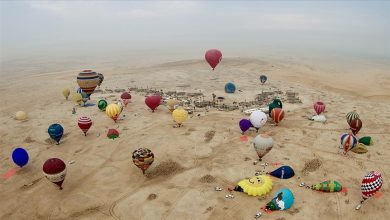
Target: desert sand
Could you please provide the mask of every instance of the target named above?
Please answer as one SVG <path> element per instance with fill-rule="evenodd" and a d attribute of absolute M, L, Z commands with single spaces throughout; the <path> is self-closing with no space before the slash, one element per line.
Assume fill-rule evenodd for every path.
<path fill-rule="evenodd" d="M 226 97 L 227 101 L 253 100 L 256 94 L 271 87 L 298 92 L 303 104 L 284 103 L 285 119 L 277 126 L 273 126 L 270 119 L 260 131 L 269 133 L 275 141 L 273 149 L 262 160 L 271 164 L 265 168 L 268 172 L 278 168 L 271 165 L 276 162 L 293 167 L 296 175 L 292 179 L 283 180 L 272 177 L 274 185 L 272 192 L 263 197 L 252 197 L 240 192 L 234 192 L 234 199 L 226 199 L 227 187 L 235 185 L 241 179 L 253 176 L 262 166 L 252 164 L 257 157 L 251 142 L 257 134 L 254 130 L 246 133 L 249 139 L 246 143 L 240 140 L 239 120 L 246 117 L 241 111 L 224 112 L 213 109 L 201 116 L 190 117 L 181 128 L 175 128 L 169 110 L 161 105 L 154 114 L 144 105 L 144 95 L 132 93 L 132 101 L 124 110 L 120 121 L 116 124 L 95 106 L 81 107 L 63 97 L 61 92 L 64 87 L 70 88 L 72 93 L 77 90 L 76 75 L 84 68 L 59 71 L 38 71 L 39 67 L 14 74 L 2 74 L 0 89 L 1 99 L 0 114 L 0 219 L 240 219 L 251 219 L 274 195 L 277 190 L 287 187 L 294 193 L 295 202 L 292 208 L 286 211 L 275 211 L 271 214 L 263 213 L 262 219 L 294 220 L 311 219 L 383 219 L 390 216 L 389 205 L 390 145 L 390 116 L 388 112 L 390 100 L 390 79 L 389 68 L 359 63 L 351 64 L 348 70 L 329 64 L 329 68 L 286 59 L 225 58 L 213 72 L 204 60 L 186 60 L 146 66 L 127 66 L 98 68 L 87 67 L 104 74 L 105 79 L 101 87 L 102 92 L 91 95 L 91 103 L 96 103 L 101 98 L 107 98 L 109 103 L 115 103 L 122 93 L 108 92 L 104 89 L 126 89 L 133 86 L 192 92 L 201 90 L 209 100 L 212 93 Z M 344 114 L 355 109 L 364 123 L 358 136 L 371 135 L 374 141 L 367 154 L 357 154 L 350 152 L 345 156 L 338 154 L 339 137 L 348 127 Z M 371 170 L 381 171 L 384 181 L 381 198 L 370 198 L 358 212 L 354 209 L 361 199 L 360 185 L 362 177 Z M 62 191 L 43 177 L 42 168 L 44 161 L 52 157 L 59 157 L 67 163 L 67 174 Z M 131 160 L 132 151 L 140 147 L 147 147 L 155 153 L 155 160 L 144 176 Z M 312 184 L 330 179 L 336 180 L 348 188 L 348 192 L 324 193 L 299 187 L 300 182 Z M 19 146 L 26 148 L 30 156 L 28 165 L 19 170 L 12 161 L 11 155 L 14 148 Z M 325 114 L 328 120 L 326 124 L 309 121 L 307 117 L 314 114 L 312 104 L 319 99 L 326 103 Z M 47 127 L 53 123 L 61 123 L 66 131 L 60 145 L 54 145 L 47 133 Z M 82 115 L 90 116 L 94 122 L 86 138 L 77 125 L 77 119 Z M 223 89 L 227 81 L 233 81 L 242 92 L 226 95 Z M 111 141 L 106 136 L 108 128 L 118 128 L 121 137 Z M 29 117 L 27 121 L 13 120 L 13 114 L 20 110 L 27 112 Z M 269 79 L 265 85 L 261 86 L 257 76 L 264 72 Z M 7 179 L 2 175 L 14 167 L 18 171 L 11 177 Z M 215 186 L 222 187 L 222 192 L 213 191 Z M 74 106 L 77 114 L 71 114 Z"/>

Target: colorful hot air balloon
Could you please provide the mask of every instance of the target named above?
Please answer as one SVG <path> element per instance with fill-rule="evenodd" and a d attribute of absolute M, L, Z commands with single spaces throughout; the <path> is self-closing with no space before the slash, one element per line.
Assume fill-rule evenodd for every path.
<path fill-rule="evenodd" d="M 121 98 L 125 106 L 127 106 L 127 105 L 130 101 L 131 100 L 131 96 L 128 92 L 124 92 L 123 94 L 122 92 Z"/>
<path fill-rule="evenodd" d="M 274 141 L 273 141 L 272 137 L 271 137 L 266 134 L 260 134 L 255 137 L 253 143 L 254 149 L 255 149 L 260 161 L 262 160 L 262 156 L 263 157 L 272 149 Z"/>
<path fill-rule="evenodd" d="M 272 103 L 269 104 L 269 111 L 268 113 L 271 118 L 271 115 L 272 109 L 277 108 L 281 108 L 282 110 L 282 103 L 280 99 L 274 99 Z"/>
<path fill-rule="evenodd" d="M 85 136 L 86 136 L 88 131 L 92 125 L 92 121 L 89 117 L 85 116 L 81 116 L 78 120 L 78 125 L 83 132 L 84 132 Z"/>
<path fill-rule="evenodd" d="M 277 126 L 278 124 L 284 117 L 284 113 L 283 109 L 279 108 L 273 108 L 271 112 L 271 116 L 273 120 L 276 124 Z"/>
<path fill-rule="evenodd" d="M 62 93 L 63 95 L 66 99 L 67 101 L 70 94 L 70 89 L 68 88 L 64 88 L 66 89 L 63 89 Z"/>
<path fill-rule="evenodd" d="M 272 189 L 272 184 L 273 186 L 272 180 L 271 178 L 265 175 L 261 175 L 259 176 L 254 176 L 254 177 L 241 180 L 238 184 L 239 185 L 234 188 L 234 191 L 244 192 L 251 196 L 262 196 L 268 194 Z"/>
<path fill-rule="evenodd" d="M 98 103 L 98 107 L 101 111 L 105 111 L 106 108 L 108 104 L 106 100 L 99 100 Z"/>
<path fill-rule="evenodd" d="M 100 73 L 97 73 L 97 74 L 99 78 L 98 86 L 100 87 L 100 86 L 104 80 L 104 75 Z"/>
<path fill-rule="evenodd" d="M 230 82 L 226 84 L 225 87 L 225 92 L 228 93 L 234 93 L 236 89 L 236 87 L 232 82 L 231 84 Z"/>
<path fill-rule="evenodd" d="M 319 115 L 324 112 L 325 108 L 325 104 L 323 102 L 317 101 L 314 105 L 314 107 L 313 105 L 315 111 L 317 115 Z"/>
<path fill-rule="evenodd" d="M 154 155 L 151 150 L 150 150 L 146 148 L 139 148 L 133 152 L 132 159 L 133 157 L 133 162 L 136 166 L 142 170 L 143 174 L 145 174 L 145 172 L 153 162 L 154 160 Z"/>
<path fill-rule="evenodd" d="M 262 75 L 260 77 L 260 81 L 263 85 L 267 80 L 267 77 L 268 76 Z"/>
<path fill-rule="evenodd" d="M 114 120 L 114 122 L 116 122 L 121 112 L 121 107 L 116 104 L 109 104 L 106 108 L 106 110 L 105 111 L 107 116 Z"/>
<path fill-rule="evenodd" d="M 151 96 L 147 96 L 145 100 L 145 104 L 152 110 L 153 113 L 154 111 L 160 104 L 161 100 L 161 96 L 159 95 L 149 95 Z"/>
<path fill-rule="evenodd" d="M 356 111 L 355 109 L 354 111 L 352 111 L 348 113 L 347 112 L 346 118 L 349 125 L 353 119 L 359 118 L 359 115 Z"/>
<path fill-rule="evenodd" d="M 239 126 L 242 132 L 243 135 L 245 131 L 247 131 L 251 126 L 252 128 L 252 122 L 251 124 L 250 120 L 246 119 L 241 119 L 239 123 Z"/>
<path fill-rule="evenodd" d="M 205 54 L 205 58 L 206 60 L 212 68 L 214 70 L 215 68 L 219 63 L 222 59 L 222 54 L 219 50 L 215 49 L 209 49 Z"/>
<path fill-rule="evenodd" d="M 360 130 L 362 126 L 362 121 L 358 118 L 353 119 L 350 123 L 349 122 L 350 128 L 351 130 L 354 135 L 356 135 Z"/>
<path fill-rule="evenodd" d="M 267 121 L 267 117 L 265 113 L 259 110 L 255 110 L 257 111 L 252 112 L 250 116 L 250 121 L 255 128 L 256 128 L 257 132 Z"/>
<path fill-rule="evenodd" d="M 95 72 L 91 70 L 85 70 L 78 74 L 77 78 L 77 82 L 79 86 L 88 96 L 88 97 L 92 94 L 99 83 L 100 82 L 99 75 Z"/>
<path fill-rule="evenodd" d="M 362 200 L 361 200 L 359 205 L 356 208 L 357 210 L 360 209 L 361 205 L 369 198 L 375 195 L 381 188 L 383 183 L 383 179 L 380 173 L 376 171 L 371 171 L 363 178 L 361 186 L 362 196 Z"/>
<path fill-rule="evenodd" d="M 271 210 L 285 210 L 290 209 L 294 202 L 294 197 L 292 192 L 287 188 L 286 188 L 279 190 L 275 195 L 275 197 L 266 205 L 266 209 Z"/>
<path fill-rule="evenodd" d="M 341 145 L 344 150 L 344 154 L 345 154 L 350 150 L 355 147 L 357 143 L 357 138 L 352 134 L 348 134 L 346 133 L 342 135 L 340 139 L 341 139 Z"/>
<path fill-rule="evenodd" d="M 62 190 L 62 185 L 66 175 L 66 165 L 61 159 L 55 158 L 50 158 L 44 163 L 43 167 L 43 171 L 46 178 L 53 183 L 59 186 L 59 189 Z"/>
<path fill-rule="evenodd" d="M 326 181 L 312 185 L 311 188 L 311 189 L 324 192 L 338 192 L 342 190 L 342 185 L 338 182 L 333 180 L 329 180 L 327 181 Z"/>
<path fill-rule="evenodd" d="M 28 162 L 29 160 L 29 156 L 27 152 L 24 148 L 17 148 L 13 150 L 12 156 L 13 162 L 20 167 L 21 167 L 25 166 Z"/>
<path fill-rule="evenodd" d="M 109 129 L 107 135 L 107 136 L 109 139 L 113 139 L 114 141 L 114 139 L 119 137 L 119 132 L 115 129 Z"/>
<path fill-rule="evenodd" d="M 288 179 L 294 176 L 295 174 L 294 170 L 289 166 L 283 166 L 273 171 L 268 173 L 269 174 L 272 176 L 282 179 Z"/>
<path fill-rule="evenodd" d="M 174 120 L 178 125 L 180 127 L 183 122 L 187 120 L 188 116 L 188 112 L 186 110 L 182 109 L 176 109 L 172 112 L 172 116 Z"/>
<path fill-rule="evenodd" d="M 57 144 L 58 146 L 63 135 L 64 130 L 62 126 L 59 124 L 53 124 L 49 126 L 48 131 L 50 137 L 57 142 Z"/>

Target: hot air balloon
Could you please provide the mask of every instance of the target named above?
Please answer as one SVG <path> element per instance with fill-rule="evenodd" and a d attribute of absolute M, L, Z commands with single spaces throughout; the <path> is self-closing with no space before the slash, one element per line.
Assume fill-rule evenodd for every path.
<path fill-rule="evenodd" d="M 18 120 L 22 120 L 22 121 L 27 119 L 28 117 L 26 113 L 22 111 L 17 111 L 15 114 L 15 119 Z"/>
<path fill-rule="evenodd" d="M 66 99 L 67 101 L 70 94 L 70 89 L 68 88 L 64 88 L 66 89 L 63 89 L 62 93 L 63 95 Z"/>
<path fill-rule="evenodd" d="M 371 171 L 363 178 L 361 186 L 362 198 L 359 205 L 355 208 L 358 210 L 359 210 L 364 202 L 369 198 L 375 195 L 381 188 L 383 183 L 383 179 L 380 173 L 376 171 Z"/>
<path fill-rule="evenodd" d="M 145 104 L 152 110 L 153 113 L 154 111 L 160 104 L 161 100 L 161 96 L 159 95 L 149 95 L 151 96 L 147 96 L 145 100 Z"/>
<path fill-rule="evenodd" d="M 271 172 L 267 173 L 268 174 L 275 177 L 282 179 L 288 179 L 294 176 L 295 174 L 294 170 L 289 166 L 283 166 Z"/>
<path fill-rule="evenodd" d="M 170 111 L 173 112 L 175 110 L 175 106 L 178 102 L 178 100 L 174 99 L 169 99 L 166 103 L 167 106 Z"/>
<path fill-rule="evenodd" d="M 23 148 L 17 148 L 13 150 L 12 156 L 13 162 L 20 167 L 21 167 L 25 166 L 28 162 L 29 161 L 29 157 L 27 151 Z"/>
<path fill-rule="evenodd" d="M 241 119 L 239 123 L 239 126 L 242 132 L 243 135 L 245 131 L 247 131 L 251 126 L 252 128 L 252 122 L 251 124 L 250 120 L 246 119 Z"/>
<path fill-rule="evenodd" d="M 127 105 L 130 101 L 131 100 L 131 96 L 128 92 L 124 92 L 123 94 L 122 92 L 121 98 L 125 106 L 127 106 Z"/>
<path fill-rule="evenodd" d="M 145 172 L 153 162 L 154 160 L 154 155 L 151 150 L 150 150 L 146 148 L 139 148 L 133 152 L 132 159 L 133 157 L 133 162 L 136 166 L 142 170 L 143 174 L 145 174 Z"/>
<path fill-rule="evenodd" d="M 122 101 L 118 101 L 117 104 L 118 105 L 120 109 L 120 113 L 122 113 L 124 107 L 124 103 L 123 105 Z"/>
<path fill-rule="evenodd" d="M 107 106 L 108 105 L 106 100 L 99 100 L 98 103 L 98 107 L 101 111 L 105 111 L 105 110 Z"/>
<path fill-rule="evenodd" d="M 324 192 L 338 192 L 342 190 L 342 185 L 338 182 L 333 180 L 329 180 L 327 181 L 326 181 L 312 185 L 311 188 L 311 189 Z"/>
<path fill-rule="evenodd" d="M 275 195 L 275 197 L 266 205 L 266 209 L 271 210 L 285 210 L 290 209 L 294 202 L 294 197 L 292 192 L 287 188 L 286 188 L 279 190 Z"/>
<path fill-rule="evenodd" d="M 274 99 L 272 103 L 269 104 L 269 113 L 268 111 L 270 118 L 271 116 L 272 109 L 277 108 L 281 108 L 282 110 L 282 104 L 281 100 L 276 98 L 277 99 Z"/>
<path fill-rule="evenodd" d="M 57 142 L 57 144 L 58 146 L 63 135 L 64 130 L 62 126 L 59 124 L 53 124 L 49 126 L 48 131 L 50 137 Z"/>
<path fill-rule="evenodd" d="M 262 196 L 268 194 L 272 189 L 272 184 L 273 186 L 272 180 L 271 178 L 265 175 L 258 175 L 260 176 L 256 176 L 249 178 L 241 180 L 238 184 L 239 185 L 234 188 L 234 191 L 244 192 L 251 196 Z"/>
<path fill-rule="evenodd" d="M 228 93 L 234 93 L 236 89 L 236 87 L 232 82 L 231 84 L 230 82 L 226 84 L 225 87 L 225 92 Z"/>
<path fill-rule="evenodd" d="M 172 116 L 174 120 L 178 125 L 179 128 L 183 122 L 187 120 L 188 116 L 188 112 L 186 110 L 182 109 L 176 109 L 172 112 Z"/>
<path fill-rule="evenodd" d="M 222 54 L 219 50 L 215 49 L 209 49 L 205 54 L 205 58 L 206 60 L 212 68 L 214 70 L 215 68 L 219 63 L 222 59 Z"/>
<path fill-rule="evenodd" d="M 317 115 L 319 115 L 324 112 L 325 108 L 325 104 L 323 102 L 317 101 L 314 105 L 314 107 L 313 105 L 315 111 Z"/>
<path fill-rule="evenodd" d="M 373 143 L 373 141 L 371 137 L 369 136 L 364 136 L 366 137 L 361 137 L 358 141 L 358 142 L 363 144 L 366 145 L 372 145 Z"/>
<path fill-rule="evenodd" d="M 259 110 L 255 110 L 257 111 L 252 112 L 250 116 L 250 121 L 255 128 L 256 128 L 257 132 L 267 121 L 267 117 L 265 113 Z"/>
<path fill-rule="evenodd" d="M 352 134 L 348 134 L 346 133 L 341 136 L 341 145 L 344 150 L 344 154 L 345 154 L 350 150 L 355 147 L 357 143 L 357 138 Z"/>
<path fill-rule="evenodd" d="M 77 82 L 79 86 L 88 96 L 88 97 L 92 94 L 99 83 L 100 82 L 99 75 L 95 72 L 91 70 L 85 70 L 81 72 L 80 72 L 77 77 Z"/>
<path fill-rule="evenodd" d="M 104 75 L 100 73 L 97 73 L 97 74 L 99 78 L 98 86 L 100 87 L 100 86 L 104 80 Z"/>
<path fill-rule="evenodd" d="M 360 130 L 362 126 L 362 121 L 358 118 L 353 119 L 350 123 L 349 122 L 350 128 L 351 130 L 354 135 L 356 135 Z"/>
<path fill-rule="evenodd" d="M 85 136 L 86 136 L 88 131 L 92 125 L 92 121 L 89 117 L 85 116 L 81 116 L 78 120 L 78 125 L 83 132 L 84 132 Z"/>
<path fill-rule="evenodd" d="M 273 108 L 271 112 L 271 116 L 273 120 L 276 124 L 277 126 L 278 124 L 284 117 L 284 113 L 283 109 L 279 108 Z"/>
<path fill-rule="evenodd" d="M 43 171 L 44 175 L 48 180 L 57 185 L 58 185 L 60 190 L 62 190 L 62 185 L 66 175 L 66 165 L 61 159 L 55 158 L 50 158 L 44 163 L 43 167 Z"/>
<path fill-rule="evenodd" d="M 74 93 L 72 96 L 72 100 L 79 105 L 81 105 L 83 101 L 82 95 L 79 93 Z"/>
<path fill-rule="evenodd" d="M 346 118 L 349 125 L 353 119 L 359 118 L 359 115 L 356 111 L 355 109 L 354 111 L 352 111 L 348 113 L 347 112 Z"/>
<path fill-rule="evenodd" d="M 266 134 L 261 134 L 256 136 L 253 142 L 253 145 L 261 162 L 262 158 L 263 157 L 272 149 L 274 143 L 272 137 L 271 137 Z"/>
<path fill-rule="evenodd" d="M 114 141 L 114 139 L 119 137 L 119 132 L 115 129 L 109 129 L 107 135 L 107 136 L 109 139 L 113 139 Z"/>
<path fill-rule="evenodd" d="M 260 77 L 260 81 L 263 85 L 267 80 L 267 77 L 268 76 L 262 75 Z"/>
<path fill-rule="evenodd" d="M 105 111 L 107 116 L 114 120 L 114 122 L 116 122 L 120 114 L 121 110 L 120 106 L 119 106 L 116 104 L 109 104 L 106 108 L 106 110 Z"/>

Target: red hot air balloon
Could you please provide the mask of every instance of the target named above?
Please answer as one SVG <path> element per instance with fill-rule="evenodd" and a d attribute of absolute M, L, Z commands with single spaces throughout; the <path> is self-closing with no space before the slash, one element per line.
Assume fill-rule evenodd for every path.
<path fill-rule="evenodd" d="M 350 123 L 349 122 L 350 128 L 351 130 L 354 135 L 356 135 L 360 130 L 362 126 L 362 121 L 358 118 L 353 119 Z"/>
<path fill-rule="evenodd" d="M 383 179 L 380 173 L 375 171 L 371 171 L 363 178 L 361 186 L 362 196 L 362 200 L 361 200 L 359 205 L 355 208 L 358 210 L 365 201 L 366 200 L 371 197 L 375 195 L 381 188 L 383 183 Z"/>
<path fill-rule="evenodd" d="M 205 54 L 205 58 L 206 60 L 212 68 L 214 70 L 215 68 L 219 63 L 222 59 L 222 54 L 219 50 L 215 49 L 209 49 Z"/>
<path fill-rule="evenodd" d="M 131 96 L 128 92 L 124 92 L 121 96 L 121 98 L 123 102 L 125 105 L 126 107 L 127 105 L 130 101 L 131 100 Z"/>
<path fill-rule="evenodd" d="M 317 115 L 320 115 L 323 111 L 324 113 L 325 108 L 325 104 L 322 102 L 319 101 L 314 104 L 314 109 Z"/>
<path fill-rule="evenodd" d="M 274 108 L 273 110 L 272 108 L 271 115 L 271 116 L 273 120 L 276 124 L 277 126 L 279 122 L 282 121 L 283 117 L 284 119 L 284 113 L 283 109 L 279 108 Z"/>
<path fill-rule="evenodd" d="M 84 132 L 85 136 L 86 136 L 88 131 L 92 125 L 92 121 L 89 117 L 85 116 L 81 116 L 78 120 L 78 125 L 83 132 Z"/>
<path fill-rule="evenodd" d="M 145 103 L 152 111 L 153 113 L 154 111 L 160 104 L 161 100 L 161 96 L 159 95 L 153 95 L 146 97 L 145 102 Z"/>
<path fill-rule="evenodd" d="M 65 178 L 66 174 L 66 166 L 64 162 L 60 159 L 56 158 L 51 158 L 46 161 L 43 166 L 43 171 L 46 178 L 55 184 L 59 186 L 60 190 L 62 190 L 62 184 Z"/>

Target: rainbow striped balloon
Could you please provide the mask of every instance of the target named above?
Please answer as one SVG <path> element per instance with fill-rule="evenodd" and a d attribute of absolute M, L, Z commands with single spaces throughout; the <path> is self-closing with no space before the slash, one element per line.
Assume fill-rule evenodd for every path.
<path fill-rule="evenodd" d="M 99 83 L 100 81 L 99 75 L 95 72 L 91 70 L 85 70 L 78 74 L 77 78 L 77 82 L 82 91 L 88 94 L 89 97 L 92 94 Z"/>

